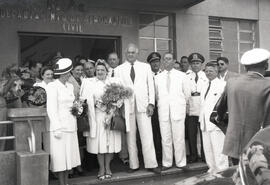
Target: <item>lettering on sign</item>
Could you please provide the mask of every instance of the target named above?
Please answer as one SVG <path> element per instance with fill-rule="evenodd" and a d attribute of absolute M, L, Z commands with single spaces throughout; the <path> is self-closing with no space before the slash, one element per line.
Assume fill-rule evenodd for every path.
<path fill-rule="evenodd" d="M 134 26 L 134 21 L 132 17 L 125 15 L 102 15 L 82 13 L 81 12 L 73 13 L 67 13 L 60 11 L 54 10 L 56 11 L 46 10 L 37 7 L 33 8 L 20 8 L 8 7 L 2 8 L 0 6 L 0 19 L 9 19 L 29 21 L 32 20 L 36 21 L 55 22 L 59 22 L 64 32 L 76 32 L 83 33 L 83 26 L 88 24 L 93 25 L 99 25 L 122 26 Z"/>

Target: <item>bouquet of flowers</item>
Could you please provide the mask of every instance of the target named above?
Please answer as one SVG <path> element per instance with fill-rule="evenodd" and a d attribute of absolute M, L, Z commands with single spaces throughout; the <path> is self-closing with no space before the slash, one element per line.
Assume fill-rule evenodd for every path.
<path fill-rule="evenodd" d="M 111 124 L 111 119 L 114 115 L 118 107 L 119 109 L 123 104 L 125 99 L 127 99 L 131 97 L 133 93 L 133 91 L 131 88 L 125 87 L 123 85 L 115 83 L 112 83 L 105 86 L 105 91 L 102 97 L 101 98 L 102 103 L 105 108 L 105 110 L 103 110 L 107 113 L 107 117 L 105 121 L 105 126 L 106 128 L 110 128 Z"/>
<path fill-rule="evenodd" d="M 25 95 L 21 98 L 23 99 L 23 97 L 24 97 L 27 103 L 33 105 L 38 106 L 42 106 L 46 104 L 46 92 L 44 88 L 37 86 L 31 88 L 30 89 L 27 93 L 26 91 Z"/>
<path fill-rule="evenodd" d="M 86 100 L 78 99 L 77 99 L 73 102 L 73 106 L 71 108 L 71 114 L 78 118 L 84 113 L 82 112 L 85 112 L 87 108 L 87 105 Z"/>

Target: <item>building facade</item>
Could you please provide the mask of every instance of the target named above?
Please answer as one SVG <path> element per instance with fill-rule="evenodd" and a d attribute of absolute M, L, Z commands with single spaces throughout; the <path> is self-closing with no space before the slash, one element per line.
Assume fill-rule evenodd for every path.
<path fill-rule="evenodd" d="M 0 5 L 0 72 L 6 67 L 12 63 L 24 66 L 31 60 L 36 60 L 45 63 L 53 59 L 57 54 L 73 59 L 78 55 L 87 57 L 94 60 L 107 57 L 109 52 L 117 52 L 123 62 L 125 49 L 130 42 L 138 45 L 140 50 L 139 60 L 145 61 L 150 52 L 157 51 L 161 53 L 172 52 L 178 61 L 183 55 L 188 55 L 193 52 L 201 52 L 207 61 L 215 60 L 219 56 L 229 57 L 230 62 L 229 69 L 236 72 L 244 72 L 238 62 L 243 52 L 256 46 L 270 50 L 270 0 L 157 0 L 105 0 L 1 0 Z M 5 179 L 14 176 L 16 169 L 15 151 L 10 153 L 0 153 L 0 161 L 7 161 L 2 168 L 6 169 L 4 175 L 0 176 L 0 182 L 5 185 Z M 15 184 L 16 179 L 11 181 L 7 184 Z"/>
<path fill-rule="evenodd" d="M 109 4 L 104 1 L 89 1 L 85 0 L 77 1 L 70 0 L 66 1 L 60 0 L 42 0 L 36 1 L 31 0 L 15 1 L 2 1 L 0 5 L 0 62 L 2 67 L 14 62 L 26 66 L 28 60 L 38 60 L 45 62 L 49 60 L 58 52 L 67 57 L 73 58 L 78 55 L 82 55 L 92 59 L 105 58 L 109 52 L 116 51 L 124 61 L 124 51 L 128 43 L 132 42 L 139 45 L 140 51 L 140 60 L 145 61 L 148 54 L 152 51 L 157 51 L 161 53 L 173 52 L 177 59 L 184 55 L 188 55 L 192 52 L 200 52 L 205 56 L 206 61 L 213 60 L 219 56 L 227 56 L 231 62 L 231 70 L 241 72 L 241 68 L 237 62 L 244 51 L 254 47 L 262 47 L 270 50 L 268 31 L 270 27 L 270 2 L 266 0 L 216 0 L 194 1 L 186 0 L 179 1 L 171 0 L 166 2 L 160 1 L 131 1 L 116 0 Z"/>

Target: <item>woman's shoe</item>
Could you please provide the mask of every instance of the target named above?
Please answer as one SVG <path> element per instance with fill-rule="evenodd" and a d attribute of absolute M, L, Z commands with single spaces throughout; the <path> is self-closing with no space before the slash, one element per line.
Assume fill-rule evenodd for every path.
<path fill-rule="evenodd" d="M 107 179 L 111 179 L 112 177 L 112 173 L 108 173 L 106 174 L 105 175 L 106 180 Z"/>
<path fill-rule="evenodd" d="M 106 176 L 107 175 L 99 175 L 98 174 L 97 179 L 101 181 L 104 180 L 105 180 Z"/>

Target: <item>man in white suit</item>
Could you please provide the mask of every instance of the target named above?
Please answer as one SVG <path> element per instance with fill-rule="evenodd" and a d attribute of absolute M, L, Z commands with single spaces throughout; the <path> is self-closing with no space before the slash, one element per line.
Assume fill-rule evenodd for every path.
<path fill-rule="evenodd" d="M 166 170 L 172 167 L 173 159 L 173 154 L 174 152 L 175 162 L 177 167 L 181 167 L 186 166 L 185 136 L 185 125 L 186 109 L 186 105 L 191 94 L 189 82 L 187 78 L 186 74 L 173 68 L 175 62 L 171 53 L 166 53 L 164 56 L 164 66 L 165 70 L 156 76 L 155 77 L 155 84 L 156 96 L 158 104 L 158 109 L 160 126 L 162 146 L 162 163 L 163 167 L 162 170 Z"/>
<path fill-rule="evenodd" d="M 128 109 L 129 115 L 129 120 L 130 130 L 127 134 L 127 140 L 129 156 L 129 164 L 130 168 L 129 172 L 133 172 L 139 169 L 138 151 L 136 141 L 136 131 L 138 126 L 139 134 L 141 139 L 142 147 L 142 151 L 144 160 L 145 168 L 158 173 L 158 166 L 156 158 L 155 150 L 154 146 L 152 130 L 151 119 L 154 109 L 155 100 L 154 83 L 152 72 L 149 64 L 144 63 L 137 60 L 138 52 L 138 47 L 133 44 L 129 44 L 126 50 L 126 61 L 115 69 L 115 76 L 120 78 L 123 84 L 133 89 L 134 93 L 132 98 L 125 102 L 125 108 Z"/>
<path fill-rule="evenodd" d="M 216 103 L 220 97 L 224 90 L 225 82 L 217 78 L 218 74 L 218 68 L 215 62 L 210 62 L 206 64 L 205 71 L 207 77 L 209 81 L 202 86 L 201 99 L 201 107 L 200 116 L 199 120 L 202 133 L 203 141 L 203 145 L 205 156 L 206 162 L 209 168 L 208 173 L 215 173 L 218 171 L 226 169 L 228 166 L 228 160 L 227 156 L 223 155 L 222 152 L 225 136 L 221 130 L 215 125 L 210 121 L 210 116 L 214 108 Z"/>

